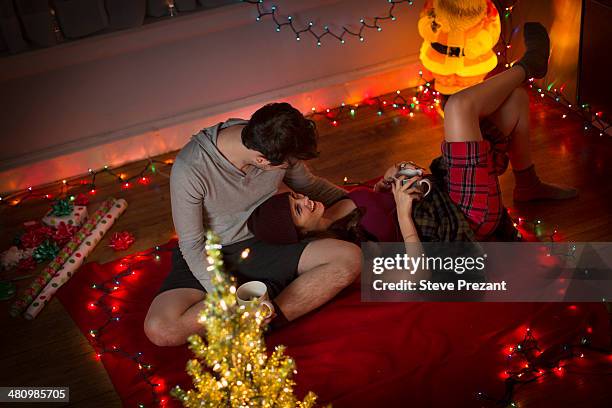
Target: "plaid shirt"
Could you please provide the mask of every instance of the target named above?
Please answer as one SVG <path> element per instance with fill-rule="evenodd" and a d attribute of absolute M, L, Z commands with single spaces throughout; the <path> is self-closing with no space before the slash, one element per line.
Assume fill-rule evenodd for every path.
<path fill-rule="evenodd" d="M 422 200 L 415 202 L 413 209 L 413 218 L 419 237 L 422 242 L 441 242 L 464 241 L 470 242 L 475 240 L 474 234 L 465 216 L 444 190 L 443 186 L 435 176 L 432 178 L 433 184 L 432 191 Z M 431 166 L 436 166 L 434 161 Z"/>

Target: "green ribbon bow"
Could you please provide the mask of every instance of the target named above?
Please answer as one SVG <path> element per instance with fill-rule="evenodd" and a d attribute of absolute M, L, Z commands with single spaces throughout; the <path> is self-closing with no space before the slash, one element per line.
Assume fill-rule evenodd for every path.
<path fill-rule="evenodd" d="M 32 255 L 34 260 L 38 263 L 40 263 L 54 259 L 57 255 L 59 253 L 60 249 L 56 243 L 50 240 L 45 240 L 42 244 L 35 249 Z"/>
<path fill-rule="evenodd" d="M 73 212 L 74 206 L 69 200 L 65 199 L 55 201 L 52 205 L 52 208 L 51 215 L 56 216 L 64 216 L 69 215 Z"/>

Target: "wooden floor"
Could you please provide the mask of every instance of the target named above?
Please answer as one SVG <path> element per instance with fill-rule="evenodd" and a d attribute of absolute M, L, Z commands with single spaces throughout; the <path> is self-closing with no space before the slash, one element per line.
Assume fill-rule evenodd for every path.
<path fill-rule="evenodd" d="M 501 177 L 505 203 L 521 216 L 542 220 L 545 229 L 559 228 L 561 239 L 575 241 L 612 241 L 612 220 L 610 212 L 612 200 L 612 138 L 583 134 L 582 122 L 570 119 L 562 119 L 559 108 L 537 98 L 532 101 L 532 144 L 537 169 L 542 179 L 577 186 L 580 190 L 580 197 L 564 202 L 544 202 L 516 205 L 512 203 L 513 178 L 510 172 Z M 58 301 L 54 299 L 34 322 L 8 318 L 7 311 L 9 302 L 2 302 L 0 313 L 1 332 L 0 337 L 0 386 L 19 385 L 70 386 L 71 406 L 110 407 L 119 406 L 120 402 L 102 365 L 93 358 L 93 351 Z M 413 119 L 390 111 L 379 117 L 374 109 L 359 110 L 354 119 L 344 118 L 336 128 L 323 119 L 319 120 L 321 157 L 311 162 L 313 172 L 341 184 L 345 176 L 354 181 L 362 181 L 378 176 L 388 165 L 401 160 L 412 160 L 425 166 L 439 154 L 443 131 L 441 118 L 417 113 Z M 119 220 L 113 231 L 128 230 L 135 234 L 137 240 L 129 252 L 139 251 L 167 241 L 174 236 L 167 175 L 170 169 L 162 165 L 150 184 L 146 186 L 137 184 L 129 190 L 122 190 L 120 185 L 108 176 L 99 176 L 94 204 L 109 196 L 125 198 L 129 204 L 128 210 Z M 7 248 L 23 221 L 41 218 L 49 206 L 48 202 L 33 200 L 17 208 L 1 207 L 0 212 L 0 250 Z M 108 246 L 108 236 L 97 246 L 89 261 L 108 262 L 127 253 L 113 253 Z M 124 166 L 116 171 L 131 175 L 140 171 L 145 161 Z M 171 154 L 160 158 L 164 159 L 175 156 Z"/>

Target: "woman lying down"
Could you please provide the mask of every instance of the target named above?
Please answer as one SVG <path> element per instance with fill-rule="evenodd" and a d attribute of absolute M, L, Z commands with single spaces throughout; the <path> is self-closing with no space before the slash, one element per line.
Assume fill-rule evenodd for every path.
<path fill-rule="evenodd" d="M 443 187 L 442 171 L 439 167 L 442 160 L 438 159 L 431 164 L 435 174 L 423 176 L 424 170 L 411 162 L 401 162 L 388 169 L 382 179 L 372 188 L 360 187 L 348 192 L 346 197 L 327 208 L 321 203 L 301 194 L 287 192 L 273 196 L 260 205 L 252 214 L 248 222 L 249 228 L 258 240 L 274 244 L 291 244 L 303 240 L 309 241 L 326 238 L 340 239 L 359 245 L 366 242 L 404 242 L 406 253 L 409 257 L 418 258 L 426 251 L 431 256 L 430 248 L 423 249 L 420 242 L 475 242 L 475 234 L 465 216 L 453 202 Z M 411 278 L 427 279 L 431 277 L 429 272 L 420 270 Z M 516 231 L 509 220 L 511 234 L 510 239 L 516 238 Z M 442 252 L 448 255 L 448 248 L 439 248 Z M 398 249 L 386 247 L 390 251 Z"/>
<path fill-rule="evenodd" d="M 415 243 L 428 242 L 474 241 L 475 236 L 466 218 L 452 201 L 440 184 L 440 177 L 433 175 L 408 177 L 409 171 L 422 173 L 423 169 L 410 162 L 403 162 L 389 168 L 382 179 L 372 188 L 360 187 L 348 192 L 346 197 L 327 208 L 320 202 L 314 201 L 301 194 L 287 192 L 273 196 L 259 206 L 249 219 L 249 227 L 257 239 L 276 244 L 284 244 L 293 243 L 303 239 L 336 238 L 359 244 L 366 241 Z"/>
<path fill-rule="evenodd" d="M 488 134 L 483 136 L 480 127 L 480 120 L 494 114 L 513 92 L 524 85 L 529 78 L 542 78 L 547 71 L 550 42 L 545 28 L 538 23 L 528 23 L 524 25 L 525 54 L 513 67 L 482 82 L 452 95 L 445 106 L 444 139 L 441 158 L 432 161 L 432 175 L 427 178 L 427 185 L 422 178 L 423 170 L 410 162 L 404 162 L 390 168 L 372 190 L 359 188 L 349 192 L 346 198 L 328 208 L 299 194 L 286 193 L 273 196 L 256 209 L 249 221 L 250 229 L 258 239 L 275 243 L 287 243 L 324 234 L 357 243 L 369 240 L 406 243 L 464 241 L 495 239 L 502 240 L 519 240 L 520 236 L 513 227 L 501 200 L 498 177 L 498 150 Z"/>

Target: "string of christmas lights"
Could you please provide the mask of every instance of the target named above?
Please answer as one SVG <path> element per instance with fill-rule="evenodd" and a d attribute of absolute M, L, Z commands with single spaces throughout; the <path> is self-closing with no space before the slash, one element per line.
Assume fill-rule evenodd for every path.
<path fill-rule="evenodd" d="M 550 241 L 551 243 L 556 242 L 555 239 L 558 234 L 558 230 L 555 226 L 552 231 L 545 235 L 543 235 L 543 230 L 544 226 L 543 222 L 539 219 L 529 219 L 522 216 L 519 216 L 515 218 L 510 215 L 510 210 L 508 208 L 509 214 L 513 222 L 513 226 L 519 230 L 528 231 L 533 232 L 534 235 L 539 238 L 546 241 Z"/>
<path fill-rule="evenodd" d="M 595 130 L 600 136 L 606 135 L 611 128 L 609 115 L 604 115 L 604 111 L 593 111 L 592 107 L 588 103 L 582 102 L 571 102 L 563 93 L 567 85 L 565 84 L 555 88 L 556 79 L 542 87 L 537 85 L 532 77 L 529 82 L 529 88 L 535 91 L 542 98 L 547 98 L 552 100 L 562 107 L 563 112 L 560 118 L 565 119 L 570 115 L 579 118 L 583 123 L 585 134 Z M 513 24 L 512 19 L 512 14 L 517 2 L 515 1 L 510 5 L 503 8 L 503 19 L 501 19 L 502 27 L 496 53 L 498 57 L 498 65 L 507 69 L 513 65 L 514 61 L 511 54 L 512 44 L 516 34 L 520 31 L 520 27 Z M 502 6 L 497 1 L 499 10 L 502 10 Z"/>
<path fill-rule="evenodd" d="M 320 117 L 324 118 L 334 127 L 339 126 L 344 119 L 354 119 L 360 110 L 365 109 L 376 109 L 378 115 L 381 116 L 388 110 L 397 110 L 403 115 L 412 118 L 417 110 L 426 113 L 433 113 L 439 106 L 441 102 L 441 98 L 439 93 L 433 89 L 433 81 L 423 78 L 423 71 L 420 69 L 415 95 L 409 98 L 404 97 L 401 90 L 396 90 L 390 99 L 385 99 L 385 96 L 379 96 L 368 98 L 357 103 L 351 104 L 342 102 L 340 106 L 318 110 L 312 106 L 311 113 L 307 116 L 314 118 Z"/>
<path fill-rule="evenodd" d="M 167 401 L 167 397 L 162 396 L 158 390 L 161 384 L 153 378 L 153 366 L 144 360 L 142 352 L 131 353 L 114 344 L 109 345 L 103 338 L 106 332 L 113 323 L 120 321 L 121 315 L 118 307 L 109 305 L 109 298 L 121 287 L 122 279 L 136 274 L 135 266 L 140 262 L 152 259 L 156 261 L 160 260 L 159 252 L 172 250 L 157 246 L 146 252 L 126 257 L 119 265 L 122 269 L 112 277 L 101 282 L 93 283 L 90 288 L 100 293 L 98 299 L 87 304 L 87 308 L 92 312 L 100 311 L 107 317 L 103 324 L 88 331 L 98 360 L 105 354 L 109 353 L 130 360 L 138 367 L 141 380 L 151 388 L 152 404 L 163 406 Z M 139 403 L 138 408 L 145 408 L 145 403 Z M 131 262 L 132 258 L 136 261 Z"/>
<path fill-rule="evenodd" d="M 571 115 L 578 118 L 583 121 L 585 134 L 593 131 L 597 131 L 600 137 L 608 133 L 611 127 L 610 120 L 604 117 L 604 111 L 593 112 L 592 107 L 587 103 L 578 104 L 570 102 L 562 93 L 565 88 L 565 84 L 558 88 L 554 88 L 554 82 L 550 83 L 544 88 L 538 86 L 530 79 L 529 88 L 537 92 L 542 99 L 547 98 L 553 100 L 563 107 L 563 112 L 560 118 L 565 119 Z"/>
<path fill-rule="evenodd" d="M 475 396 L 479 399 L 493 402 L 498 406 L 514 408 L 520 406 L 515 398 L 515 393 L 518 386 L 534 382 L 541 378 L 555 374 L 561 374 L 568 361 L 577 358 L 584 358 L 587 351 L 607 355 L 612 355 L 612 350 L 592 346 L 590 336 L 592 328 L 587 326 L 585 335 L 575 344 L 557 344 L 543 350 L 540 346 L 531 329 L 527 328 L 523 339 L 517 344 L 508 347 L 507 368 L 504 373 L 505 378 L 505 394 L 500 398 L 495 398 L 483 392 L 478 392 Z"/>
<path fill-rule="evenodd" d="M 117 174 L 107 165 L 98 170 L 88 169 L 88 176 L 90 179 L 78 177 L 74 180 L 63 179 L 61 182 L 57 182 L 59 189 L 58 193 L 54 195 L 47 192 L 51 187 L 45 186 L 35 189 L 31 186 L 24 190 L 12 193 L 4 197 L 0 196 L 0 205 L 15 207 L 31 199 L 38 199 L 55 200 L 58 198 L 67 198 L 71 201 L 75 200 L 75 194 L 68 195 L 71 189 L 75 189 L 81 191 L 85 191 L 91 195 L 96 195 L 96 178 L 102 174 L 107 174 L 114 178 L 125 189 L 131 188 L 135 183 L 143 185 L 148 185 L 151 180 L 147 173 L 167 175 L 158 171 L 157 165 L 171 166 L 175 160 L 169 159 L 162 161 L 149 158 L 142 170 L 135 174 L 129 177 L 124 173 Z"/>
<path fill-rule="evenodd" d="M 505 68 L 510 68 L 512 61 L 512 55 L 511 53 L 513 37 L 520 31 L 520 27 L 512 25 L 512 14 L 515 4 L 504 7 L 496 1 L 499 11 L 504 10 L 503 19 L 500 19 L 501 25 L 500 37 L 496 47 L 497 49 L 496 53 L 498 57 L 498 66 L 501 66 Z"/>
<path fill-rule="evenodd" d="M 364 32 L 368 29 L 374 29 L 378 32 L 382 31 L 382 27 L 380 23 L 388 20 L 395 21 L 397 17 L 392 13 L 398 4 L 405 3 L 412 6 L 413 0 L 387 0 L 388 6 L 387 13 L 380 16 L 376 16 L 372 18 L 365 18 L 360 19 L 358 30 L 352 30 L 342 25 L 342 31 L 338 33 L 333 32 L 327 25 L 323 27 L 322 31 L 317 32 L 314 28 L 314 22 L 310 21 L 306 26 L 300 29 L 291 15 L 284 18 L 278 15 L 278 7 L 274 5 L 267 9 L 264 5 L 262 0 L 241 0 L 245 3 L 252 5 L 256 8 L 257 14 L 256 21 L 262 21 L 263 17 L 270 16 L 275 25 L 276 32 L 281 32 L 281 29 L 286 26 L 295 34 L 296 41 L 301 41 L 301 34 L 308 34 L 316 40 L 316 44 L 320 47 L 323 39 L 327 36 L 334 38 L 342 44 L 346 42 L 345 37 L 350 36 L 357 38 L 362 42 L 365 42 Z"/>

